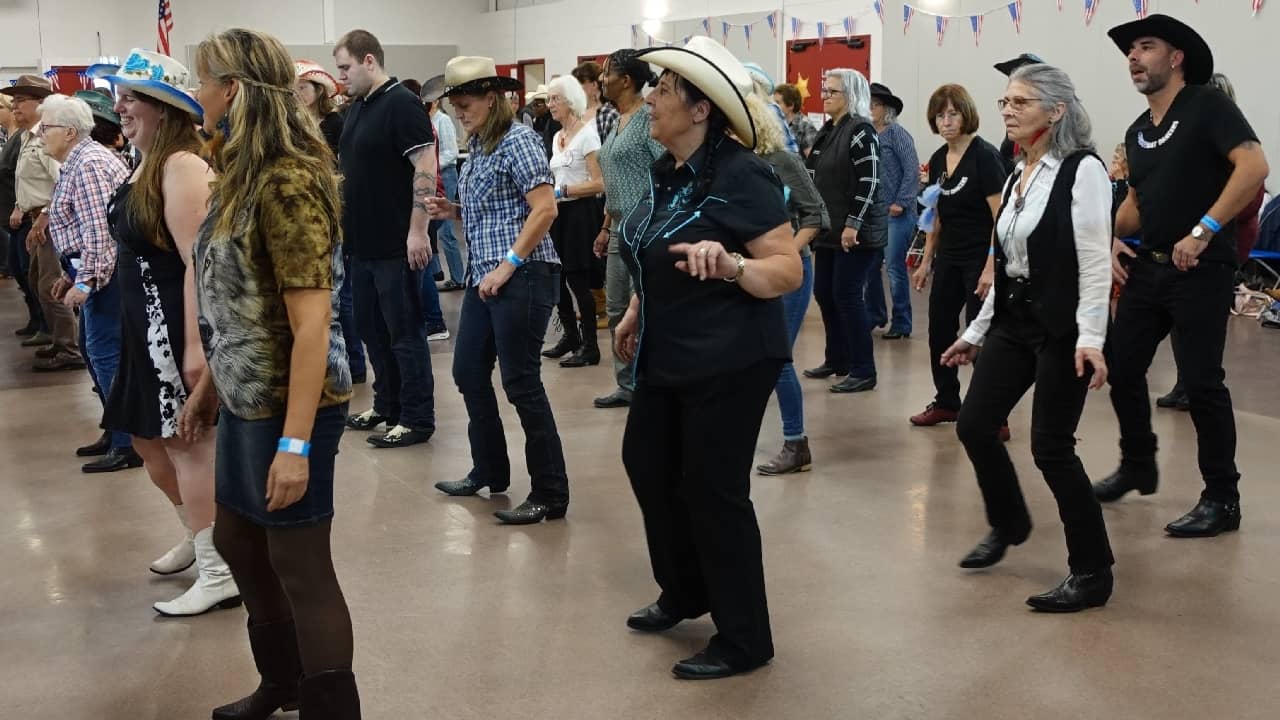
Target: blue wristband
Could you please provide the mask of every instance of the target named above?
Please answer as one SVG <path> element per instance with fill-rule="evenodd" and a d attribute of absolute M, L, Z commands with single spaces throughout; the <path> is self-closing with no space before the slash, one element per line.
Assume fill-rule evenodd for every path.
<path fill-rule="evenodd" d="M 278 452 L 292 454 L 304 457 L 309 457 L 311 447 L 310 443 L 299 439 L 293 438 L 281 437 L 278 443 Z"/>
<path fill-rule="evenodd" d="M 1207 214 L 1201 218 L 1200 223 L 1216 234 L 1220 232 L 1222 228 L 1221 224 Z"/>
<path fill-rule="evenodd" d="M 77 283 L 74 287 L 81 292 L 87 294 L 92 294 L 93 288 L 84 283 Z"/>
<path fill-rule="evenodd" d="M 990 246 L 988 252 L 989 257 L 994 255 L 994 246 Z"/>
<path fill-rule="evenodd" d="M 525 262 L 525 260 L 519 257 L 513 250 L 509 250 L 506 256 L 505 260 L 517 268 L 521 267 Z"/>

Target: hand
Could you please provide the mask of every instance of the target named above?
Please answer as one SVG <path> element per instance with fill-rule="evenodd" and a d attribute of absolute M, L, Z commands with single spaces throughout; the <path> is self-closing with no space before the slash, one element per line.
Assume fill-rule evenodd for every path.
<path fill-rule="evenodd" d="M 429 197 L 425 200 L 427 207 L 428 214 L 431 220 L 445 220 L 449 221 L 458 219 L 457 206 L 450 202 L 447 198 L 437 197 Z"/>
<path fill-rule="evenodd" d="M 598 258 L 605 258 L 606 256 L 610 233 L 608 229 L 602 229 L 595 239 L 593 246 L 593 254 Z"/>
<path fill-rule="evenodd" d="M 214 427 L 219 407 L 216 393 L 210 391 L 192 393 L 185 402 L 178 419 L 178 434 L 186 443 L 195 443 L 200 441 L 208 431 Z"/>
<path fill-rule="evenodd" d="M 284 509 L 301 499 L 306 491 L 309 480 L 309 466 L 308 459 L 291 453 L 278 452 L 269 470 L 266 496 L 268 513 Z"/>
<path fill-rule="evenodd" d="M 33 222 L 31 230 L 29 234 L 29 247 L 33 247 L 41 245 L 47 240 L 47 234 L 46 232 L 49 222 L 47 213 L 41 213 Z M 30 245 L 34 241 L 34 246 Z"/>
<path fill-rule="evenodd" d="M 912 287 L 917 291 L 923 291 L 927 285 L 929 276 L 931 271 L 931 263 L 928 261 L 922 261 L 915 271 L 912 276 Z"/>
<path fill-rule="evenodd" d="M 974 361 L 980 350 L 980 346 L 971 344 L 963 339 L 958 339 L 955 343 L 943 353 L 940 359 L 940 365 L 948 367 L 957 367 L 970 364 Z"/>
<path fill-rule="evenodd" d="M 684 255 L 686 259 L 675 262 L 677 269 L 701 280 L 730 278 L 737 274 L 737 263 L 720 243 L 715 241 L 702 241 L 697 243 L 679 243 L 669 246 L 669 252 L 678 255 Z"/>
<path fill-rule="evenodd" d="M 482 300 L 497 296 L 502 287 L 507 283 L 516 270 L 515 266 L 504 260 L 496 268 L 485 275 L 480 284 L 478 290 L 479 295 Z"/>
<path fill-rule="evenodd" d="M 852 248 L 858 245 L 858 231 L 855 229 L 846 227 L 842 229 L 841 238 L 841 245 L 843 250 L 847 252 Z"/>
<path fill-rule="evenodd" d="M 50 292 L 51 296 L 57 301 L 61 302 L 67 292 L 72 286 L 72 282 L 63 275 L 56 279 L 51 287 Z"/>
<path fill-rule="evenodd" d="M 1189 235 L 1175 245 L 1172 256 L 1174 264 L 1178 269 L 1185 272 L 1198 266 L 1198 257 L 1208 246 L 1211 235 L 1206 232 L 1205 238 L 1199 240 Z"/>
<path fill-rule="evenodd" d="M 634 307 L 629 307 L 628 310 L 615 328 L 614 333 L 615 352 L 624 362 L 629 363 L 633 361 L 637 350 L 639 334 L 638 321 L 638 313 Z"/>
<path fill-rule="evenodd" d="M 1121 259 L 1125 256 L 1136 259 L 1137 253 L 1119 238 L 1113 238 L 1112 259 L 1112 266 L 1113 278 L 1116 283 L 1120 285 L 1124 285 L 1128 278 L 1128 271 Z"/>
<path fill-rule="evenodd" d="M 986 263 L 980 277 L 975 293 L 980 299 L 985 300 L 987 295 L 994 284 L 995 278 L 994 256 L 989 255 Z"/>
<path fill-rule="evenodd" d="M 22 221 L 23 215 L 22 211 L 16 207 L 15 207 L 10 216 L 9 221 L 9 225 L 10 229 L 15 230 L 19 229 Z"/>
<path fill-rule="evenodd" d="M 888 213 L 890 217 L 898 217 L 903 214 L 904 210 L 900 205 L 895 203 L 890 205 L 888 209 Z"/>
<path fill-rule="evenodd" d="M 407 237 L 406 246 L 409 265 L 414 270 L 424 270 L 430 262 L 432 255 L 429 237 L 425 230 L 417 231 L 411 229 Z"/>
<path fill-rule="evenodd" d="M 73 309 L 79 308 L 88 299 L 89 295 L 77 288 L 73 287 L 65 291 L 59 301 L 67 307 Z M 53 296 L 55 300 L 59 300 L 59 295 L 55 292 Z"/>
<path fill-rule="evenodd" d="M 1090 389 L 1095 390 L 1100 389 L 1106 382 L 1108 375 L 1108 371 L 1105 359 L 1100 349 L 1086 348 L 1077 348 L 1075 355 L 1075 362 L 1077 377 L 1084 377 L 1087 371 L 1086 364 L 1091 367 L 1091 376 L 1089 384 Z"/>

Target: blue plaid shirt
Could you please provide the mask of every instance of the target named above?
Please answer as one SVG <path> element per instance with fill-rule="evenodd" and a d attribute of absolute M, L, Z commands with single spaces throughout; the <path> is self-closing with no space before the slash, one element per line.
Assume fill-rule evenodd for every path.
<path fill-rule="evenodd" d="M 525 125 L 514 123 L 491 155 L 486 153 L 477 135 L 469 139 L 469 156 L 461 170 L 458 189 L 463 225 L 468 248 L 467 284 L 476 287 L 487 273 L 497 268 L 514 245 L 531 211 L 525 196 L 537 186 L 554 184 L 541 135 Z M 526 260 L 561 263 L 548 233 Z"/>
<path fill-rule="evenodd" d="M 916 199 L 920 189 L 919 176 L 919 160 L 913 139 L 907 130 L 895 121 L 879 133 L 880 157 L 880 177 L 883 197 L 887 204 L 896 204 L 908 213 L 916 209 Z"/>

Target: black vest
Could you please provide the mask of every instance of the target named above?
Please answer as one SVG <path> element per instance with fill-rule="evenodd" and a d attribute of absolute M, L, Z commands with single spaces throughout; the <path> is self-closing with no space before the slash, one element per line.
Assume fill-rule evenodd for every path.
<path fill-rule="evenodd" d="M 835 126 L 825 125 L 817 136 L 807 163 L 816 186 L 827 207 L 831 228 L 818 234 L 813 242 L 815 247 L 840 248 L 841 236 L 847 219 L 852 210 L 851 203 L 855 183 L 850 148 L 855 133 L 860 129 L 870 134 L 873 143 L 879 141 L 873 125 L 864 118 L 850 114 L 845 116 Z M 873 201 L 864 218 L 863 226 L 859 231 L 858 246 L 853 250 L 875 250 L 887 246 L 887 206 L 884 202 L 880 185 L 877 183 Z"/>
<path fill-rule="evenodd" d="M 1097 155 L 1090 151 L 1079 151 L 1063 160 L 1043 215 L 1027 242 L 1029 277 L 1027 297 L 1040 324 L 1051 338 L 1077 334 L 1076 314 L 1079 298 L 1079 272 L 1074 229 L 1071 213 L 1072 193 L 1078 167 L 1084 158 Z M 1012 290 L 1010 280 L 1005 271 L 1007 260 L 1001 242 L 995 242 L 995 286 L 996 298 L 993 325 L 1000 320 L 1004 310 L 1005 299 Z M 1022 173 L 1013 176 L 1004 195 L 999 214 L 1002 214 Z"/>

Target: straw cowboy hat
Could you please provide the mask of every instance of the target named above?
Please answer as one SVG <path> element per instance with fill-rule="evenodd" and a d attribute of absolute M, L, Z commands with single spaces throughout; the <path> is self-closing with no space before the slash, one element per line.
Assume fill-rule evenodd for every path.
<path fill-rule="evenodd" d="M 870 83 L 870 96 L 879 100 L 887 106 L 893 109 L 895 113 L 900 114 L 903 112 L 904 104 L 900 98 L 894 95 L 888 87 L 880 83 Z"/>
<path fill-rule="evenodd" d="M 1153 14 L 1144 18 L 1114 27 L 1107 32 L 1124 55 L 1128 55 L 1135 40 L 1145 37 L 1154 37 L 1164 40 L 1184 53 L 1184 76 L 1188 84 L 1202 85 L 1208 83 L 1213 73 L 1214 63 L 1212 52 L 1205 40 L 1191 27 L 1172 17 L 1161 14 Z"/>
<path fill-rule="evenodd" d="M 683 48 L 671 47 L 646 49 L 637 53 L 637 58 L 675 73 L 699 89 L 728 117 L 730 129 L 747 148 L 754 149 L 757 141 L 757 133 L 747 108 L 746 98 L 754 92 L 753 78 L 740 61 L 721 44 L 707 36 L 694 36 Z"/>
<path fill-rule="evenodd" d="M 107 80 L 115 87 L 131 90 L 185 111 L 199 118 L 203 116 L 203 109 L 184 89 L 188 84 L 191 76 L 186 67 L 172 58 L 161 54 L 134 48 L 122 66 L 96 65 L 85 71 L 91 76 Z"/>
<path fill-rule="evenodd" d="M 525 93 L 525 100 L 526 104 L 530 103 L 537 100 L 548 102 L 549 98 L 549 93 L 545 84 L 539 84 L 536 90 L 530 91 Z"/>
<path fill-rule="evenodd" d="M 446 89 L 445 76 L 442 74 L 433 77 L 426 81 L 423 85 L 420 97 L 422 101 L 434 103 L 440 99 L 444 94 Z"/>
<path fill-rule="evenodd" d="M 304 59 L 295 61 L 295 66 L 297 77 L 322 86 L 325 90 L 327 98 L 331 98 L 339 93 L 339 84 L 333 76 L 321 66 L 313 61 Z"/>
<path fill-rule="evenodd" d="M 515 78 L 502 76 L 497 73 L 495 61 L 490 57 L 460 56 L 452 59 L 447 63 L 444 75 L 445 90 L 442 96 L 451 97 L 459 95 L 480 95 L 490 91 L 503 92 L 521 90 L 521 82 Z"/>
<path fill-rule="evenodd" d="M 74 97 L 85 102 L 89 107 L 94 116 L 110 122 L 117 126 L 121 125 L 121 119 L 113 108 L 114 103 L 111 99 L 94 90 L 81 90 L 75 92 Z"/>
<path fill-rule="evenodd" d="M 0 93 L 12 97 L 18 96 L 29 97 L 42 100 L 52 94 L 53 90 L 50 80 L 40 75 L 20 75 L 10 87 L 0 89 Z"/>

